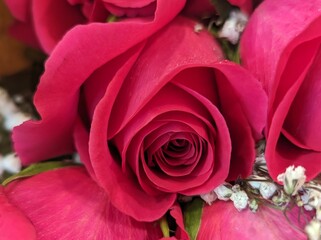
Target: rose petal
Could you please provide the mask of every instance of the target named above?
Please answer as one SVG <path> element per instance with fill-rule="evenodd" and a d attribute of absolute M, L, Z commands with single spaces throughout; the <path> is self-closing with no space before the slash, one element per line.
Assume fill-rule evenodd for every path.
<path fill-rule="evenodd" d="M 138 222 L 120 212 L 111 205 L 106 194 L 87 174 L 85 169 L 81 167 L 69 167 L 66 168 L 48 171 L 27 179 L 15 181 L 10 184 L 6 187 L 6 192 L 11 202 L 22 210 L 34 225 L 37 233 L 37 239 L 127 239 L 131 238 L 140 239 L 155 239 L 163 237 L 158 224 Z"/>
<path fill-rule="evenodd" d="M 321 136 L 321 124 L 320 126 L 321 114 L 320 108 L 321 102 L 321 94 L 320 96 L 321 88 L 321 51 L 320 48 L 317 52 L 318 56 L 316 56 L 315 60 L 296 95 L 289 111 L 285 120 L 283 128 L 283 133 L 287 133 L 287 137 L 291 142 L 292 140 L 296 141 L 295 145 L 304 146 L 312 150 L 321 151 L 321 146 L 320 142 Z"/>
<path fill-rule="evenodd" d="M 20 210 L 10 203 L 4 192 L 4 187 L 0 186 L 0 229 L 2 239 L 14 239 L 21 240 L 28 239 L 33 240 L 31 239 L 36 239 L 36 232 L 33 226 L 29 220 Z"/>
<path fill-rule="evenodd" d="M 4 0 L 4 1 L 10 10 L 13 16 L 20 21 L 24 22 L 25 21 L 29 20 L 30 16 L 29 15 L 28 6 L 30 6 L 32 0 Z"/>
<path fill-rule="evenodd" d="M 233 203 L 229 202 L 217 201 L 210 206 L 206 205 L 203 209 L 200 228 L 198 234 L 197 239 L 208 239 L 214 236 L 220 239 L 264 239 L 268 240 L 281 239 L 306 239 L 306 235 L 290 225 L 282 211 L 267 207 L 261 207 L 256 213 L 252 213 L 249 209 L 238 212 Z M 299 209 L 296 208 L 287 213 L 288 216 L 293 225 L 297 226 L 304 227 L 306 218 L 301 216 L 301 224 L 297 223 L 299 213 Z M 310 218 L 308 215 L 305 217 Z"/>
<path fill-rule="evenodd" d="M 32 12 L 33 20 L 35 31 L 42 46 L 44 50 L 48 53 L 55 47 L 57 43 L 66 32 L 75 25 L 85 23 L 86 21 L 85 17 L 82 15 L 77 6 L 72 6 L 65 0 L 51 0 L 47 1 L 39 0 L 33 0 L 32 8 Z"/>

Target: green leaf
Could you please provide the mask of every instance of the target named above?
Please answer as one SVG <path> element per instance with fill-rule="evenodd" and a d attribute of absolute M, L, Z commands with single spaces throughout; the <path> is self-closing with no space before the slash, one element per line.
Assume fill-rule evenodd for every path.
<path fill-rule="evenodd" d="M 30 177 L 43 172 L 51 170 L 65 167 L 70 166 L 77 166 L 78 164 L 66 161 L 52 161 L 50 162 L 46 162 L 33 164 L 28 167 L 24 169 L 18 173 L 10 177 L 3 181 L 2 185 L 4 185 L 4 186 L 13 181 L 18 179 L 23 178 Z"/>
<path fill-rule="evenodd" d="M 196 198 L 190 203 L 188 203 L 184 212 L 184 222 L 185 228 L 189 235 L 191 239 L 191 240 L 195 240 L 197 236 L 199 229 L 201 221 L 202 211 L 204 202 L 200 198 Z"/>
<path fill-rule="evenodd" d="M 164 217 L 160 219 L 160 227 L 163 234 L 163 237 L 166 238 L 166 237 L 170 237 L 170 231 L 168 223 L 166 219 L 166 216 L 164 216 Z"/>

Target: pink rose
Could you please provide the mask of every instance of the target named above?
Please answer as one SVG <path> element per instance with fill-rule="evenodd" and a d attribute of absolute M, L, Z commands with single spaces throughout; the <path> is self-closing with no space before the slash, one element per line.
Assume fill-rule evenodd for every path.
<path fill-rule="evenodd" d="M 264 126 L 266 97 L 259 83 L 238 65 L 223 60 L 222 53 L 214 39 L 205 29 L 196 32 L 194 28 L 196 23 L 184 17 L 178 17 L 163 29 L 151 36 L 152 30 L 168 17 L 164 14 L 155 17 L 154 22 L 119 22 L 112 24 L 92 24 L 85 26 L 79 26 L 70 31 L 58 45 L 48 60 L 35 97 L 35 104 L 43 120 L 28 122 L 15 129 L 13 137 L 16 149 L 25 164 L 30 163 L 73 152 L 75 146 L 91 177 L 104 188 L 116 208 L 138 220 L 152 221 L 161 217 L 174 203 L 178 194 L 193 195 L 209 192 L 228 178 L 235 179 L 240 176 L 245 177 L 251 173 L 255 153 L 254 149 L 255 139 L 260 137 Z"/>
<path fill-rule="evenodd" d="M 266 240 L 285 239 L 292 239 L 303 240 L 307 238 L 304 233 L 297 230 L 298 228 L 304 230 L 305 225 L 311 217 L 308 212 L 301 212 L 297 207 L 287 212 L 288 221 L 281 210 L 277 210 L 272 208 L 261 206 L 255 214 L 248 209 L 238 212 L 232 202 L 227 202 L 219 201 L 210 206 L 206 205 L 203 209 L 200 226 L 197 238 L 199 240 L 211 239 L 214 235 L 216 239 L 226 240 L 235 239 L 262 239 Z M 298 216 L 300 216 L 300 222 L 298 222 Z"/>
<path fill-rule="evenodd" d="M 106 194 L 88 175 L 84 167 L 67 167 L 41 173 L 29 178 L 14 181 L 4 188 L 0 187 L 0 223 L 1 239 L 30 240 L 37 239 L 42 240 L 65 239 L 75 240 L 82 239 L 148 239 L 152 240 L 161 238 L 162 234 L 159 223 L 155 222 L 151 223 L 138 222 L 126 215 L 120 212 L 112 206 Z"/>
<path fill-rule="evenodd" d="M 51 53 L 57 42 L 61 40 L 65 33 L 73 27 L 79 24 L 84 24 L 92 22 L 106 22 L 109 15 L 134 17 L 143 16 L 149 17 L 154 16 L 156 8 L 156 0 L 136 0 L 134 1 L 108 0 L 26 0 L 5 0 L 16 21 L 10 32 L 19 39 L 34 47 L 40 47 L 47 53 Z M 185 0 L 175 1 L 175 7 L 172 3 L 168 3 L 168 7 L 167 11 L 178 13 L 183 6 Z"/>
<path fill-rule="evenodd" d="M 256 10 L 252 16 L 241 39 L 241 53 L 243 65 L 251 71 L 261 82 L 268 95 L 268 113 L 266 133 L 267 142 L 266 149 L 266 157 L 270 175 L 276 180 L 278 175 L 291 165 L 300 165 L 306 168 L 307 180 L 310 180 L 321 172 L 321 113 L 320 109 L 321 97 L 321 34 L 320 29 L 321 23 L 320 0 L 306 1 L 300 3 L 289 1 L 265 0 Z"/>

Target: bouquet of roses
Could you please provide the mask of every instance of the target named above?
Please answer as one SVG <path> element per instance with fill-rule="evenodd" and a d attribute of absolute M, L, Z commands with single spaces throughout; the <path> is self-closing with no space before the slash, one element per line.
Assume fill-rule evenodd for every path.
<path fill-rule="evenodd" d="M 300 1 L 254 0 L 41 0 L 4 0 L 14 19 L 8 29 L 10 35 L 27 44 L 29 48 L 19 46 L 29 61 L 29 74 L 23 71 L 13 85 L 22 85 L 31 74 L 34 80 L 33 87 L 24 87 L 34 96 L 29 115 L 16 103 L 26 101 L 10 96 L 10 87 L 1 83 L 14 78 L 12 72 L 0 70 L 0 111 L 2 126 L 1 137 L 12 135 L 13 149 L 6 152 L 0 147 L 0 170 L 2 182 L 0 189 L 0 239 L 241 239 L 321 239 L 321 109 L 321 0 Z M 5 154 L 13 151 L 17 154 Z"/>

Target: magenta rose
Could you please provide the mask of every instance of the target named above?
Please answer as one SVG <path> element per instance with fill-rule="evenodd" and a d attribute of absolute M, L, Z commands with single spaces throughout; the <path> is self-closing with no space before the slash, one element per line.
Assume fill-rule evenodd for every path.
<path fill-rule="evenodd" d="M 208 192 L 227 179 L 234 179 L 247 176 L 251 173 L 255 153 L 254 146 L 264 127 L 266 106 L 266 97 L 259 83 L 238 65 L 223 60 L 222 52 L 213 38 L 206 30 L 195 31 L 195 22 L 183 17 L 178 17 L 163 29 L 151 36 L 156 24 L 169 18 L 163 15 L 156 15 L 154 22 L 120 22 L 112 24 L 93 24 L 77 27 L 70 31 L 58 45 L 48 60 L 35 97 L 35 103 L 42 119 L 36 122 L 30 121 L 15 129 L 13 138 L 16 149 L 24 164 L 30 163 L 73 152 L 75 147 L 92 178 L 105 190 L 116 208 L 138 220 L 152 221 L 163 216 L 176 200 L 177 194 L 194 195 Z"/>
<path fill-rule="evenodd" d="M 35 47 L 40 47 L 47 53 L 51 53 L 57 42 L 61 40 L 65 33 L 73 27 L 79 24 L 84 24 L 94 22 L 106 22 L 111 13 L 112 14 L 121 17 L 135 17 L 144 16 L 149 18 L 153 17 L 157 6 L 157 0 L 138 0 L 132 1 L 104 0 L 22 0 L 5 0 L 6 3 L 16 20 L 11 30 L 12 34 L 19 39 Z M 175 1 L 175 6 L 171 3 L 167 3 L 168 7 L 167 11 L 179 13 L 186 0 Z"/>
<path fill-rule="evenodd" d="M 299 4 L 292 1 L 265 0 L 256 10 L 249 21 L 241 41 L 241 53 L 243 65 L 251 71 L 261 82 L 268 95 L 268 113 L 266 133 L 267 142 L 266 149 L 266 159 L 270 174 L 276 180 L 278 175 L 291 165 L 302 165 L 306 170 L 307 180 L 310 180 L 321 172 L 321 113 L 320 109 L 321 97 L 321 52 L 320 48 L 321 40 L 321 13 L 317 6 L 321 6 L 321 0 L 305 1 Z"/>
<path fill-rule="evenodd" d="M 68 167 L 64 168 L 48 171 L 29 178 L 17 180 L 11 183 L 4 188 L 0 186 L 0 223 L 1 239 L 30 240 L 36 239 L 41 240 L 66 239 L 74 240 L 83 239 L 148 239 L 152 240 L 161 238 L 162 234 L 159 223 L 155 222 L 149 223 L 138 222 L 114 208 L 104 190 L 99 187 L 88 175 L 84 167 Z"/>

